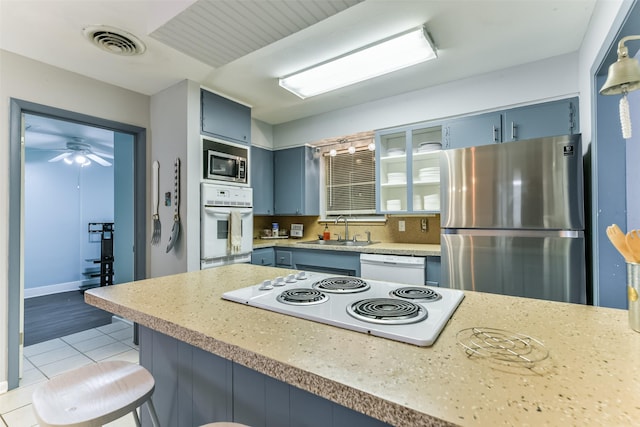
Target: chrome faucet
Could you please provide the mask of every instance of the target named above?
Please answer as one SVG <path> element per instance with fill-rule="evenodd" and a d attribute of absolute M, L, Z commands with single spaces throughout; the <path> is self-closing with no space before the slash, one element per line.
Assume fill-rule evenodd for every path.
<path fill-rule="evenodd" d="M 344 220 L 345 228 L 345 240 L 349 241 L 348 222 L 348 221 L 346 217 L 342 215 L 340 215 L 336 218 L 335 223 L 338 224 L 339 220 L 342 219 Z"/>

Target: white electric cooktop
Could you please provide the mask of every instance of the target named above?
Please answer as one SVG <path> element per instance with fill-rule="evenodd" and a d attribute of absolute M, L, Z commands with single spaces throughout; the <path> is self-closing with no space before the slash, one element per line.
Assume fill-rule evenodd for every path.
<path fill-rule="evenodd" d="M 464 297 L 464 293 L 460 290 L 423 286 L 410 285 L 311 272 L 300 272 L 284 277 L 275 277 L 260 284 L 224 293 L 221 298 L 280 313 L 420 346 L 429 346 L 433 344 Z"/>

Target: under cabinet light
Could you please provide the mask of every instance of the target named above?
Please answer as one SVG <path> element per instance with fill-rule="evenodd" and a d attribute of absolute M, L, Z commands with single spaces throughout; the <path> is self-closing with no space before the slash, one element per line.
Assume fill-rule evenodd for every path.
<path fill-rule="evenodd" d="M 421 26 L 356 50 L 339 57 L 278 79 L 280 86 L 290 91 L 303 99 L 327 92 L 429 60 L 437 57 L 436 51 L 426 31 L 425 26 Z"/>

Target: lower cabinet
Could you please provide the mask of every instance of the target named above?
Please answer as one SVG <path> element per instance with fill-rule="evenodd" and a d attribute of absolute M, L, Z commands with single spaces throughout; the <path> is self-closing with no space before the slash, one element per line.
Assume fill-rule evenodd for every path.
<path fill-rule="evenodd" d="M 277 267 L 292 268 L 299 270 L 310 271 L 345 276 L 360 276 L 360 262 L 359 253 L 355 252 L 346 252 L 330 250 L 300 249 L 281 249 L 275 248 L 275 264 Z"/>
<path fill-rule="evenodd" d="M 357 252 L 345 252 L 329 250 L 295 250 L 293 253 L 293 264 L 295 269 L 345 276 L 360 276 L 360 254 Z"/>
<path fill-rule="evenodd" d="M 270 247 L 268 248 L 253 249 L 251 256 L 251 264 L 265 266 L 276 266 L 275 259 L 275 253 L 273 248 Z"/>
<path fill-rule="evenodd" d="M 140 364 L 149 370 L 154 377 L 156 385 L 153 397 L 155 408 L 164 427 L 180 427 L 205 424 L 218 421 L 232 421 L 256 427 L 388 427 L 390 425 L 278 380 L 190 345 L 174 338 L 141 326 L 140 331 Z M 151 426 L 148 411 L 141 411 L 143 426 Z"/>
<path fill-rule="evenodd" d="M 440 287 L 441 267 L 441 258 L 438 256 L 426 256 L 426 285 Z"/>
<path fill-rule="evenodd" d="M 275 249 L 275 261 L 277 267 L 292 268 L 294 267 L 293 260 L 293 254 L 291 250 Z"/>
<path fill-rule="evenodd" d="M 360 261 L 360 253 L 347 251 L 312 249 L 280 248 L 261 248 L 253 251 L 251 263 L 257 265 L 272 266 L 344 276 L 361 276 Z M 440 286 L 440 256 L 427 256 L 425 269 L 426 285 L 431 286 Z"/>

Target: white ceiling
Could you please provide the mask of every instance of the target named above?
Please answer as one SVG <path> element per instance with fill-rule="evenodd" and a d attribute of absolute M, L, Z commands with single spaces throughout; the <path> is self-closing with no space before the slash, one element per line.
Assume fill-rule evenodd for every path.
<path fill-rule="evenodd" d="M 0 0 L 0 48 L 150 96 L 186 78 L 252 106 L 252 116 L 273 125 L 312 115 L 546 58 L 574 52 L 579 49 L 596 0 L 367 0 L 363 1 L 335 0 L 325 14 L 308 19 L 295 14 L 289 16 L 281 10 L 311 9 L 329 0 L 295 0 L 200 0 L 193 6 L 194 0 L 93 0 Z M 438 59 L 330 93 L 302 100 L 278 86 L 278 77 L 424 23 L 438 48 Z M 177 29 L 184 37 L 186 13 L 193 15 L 195 8 L 217 12 L 198 31 L 190 36 L 196 51 L 223 50 L 228 44 L 198 41 L 221 26 L 214 23 L 217 18 L 228 23 L 229 31 L 249 32 L 257 43 L 249 46 L 235 59 L 240 48 L 234 47 L 218 68 L 194 58 L 168 45 L 186 51 L 187 38 L 178 39 L 170 34 Z M 108 25 L 128 31 L 143 40 L 148 49 L 143 55 L 131 57 L 118 56 L 99 49 L 86 40 L 81 32 L 85 26 L 98 24 Z M 276 35 L 273 30 L 275 24 L 296 24 L 286 31 Z M 250 10 L 234 15 L 221 13 L 239 5 Z M 262 3 L 273 2 L 273 8 L 256 11 L 254 3 Z M 269 10 L 279 12 L 267 17 Z"/>

